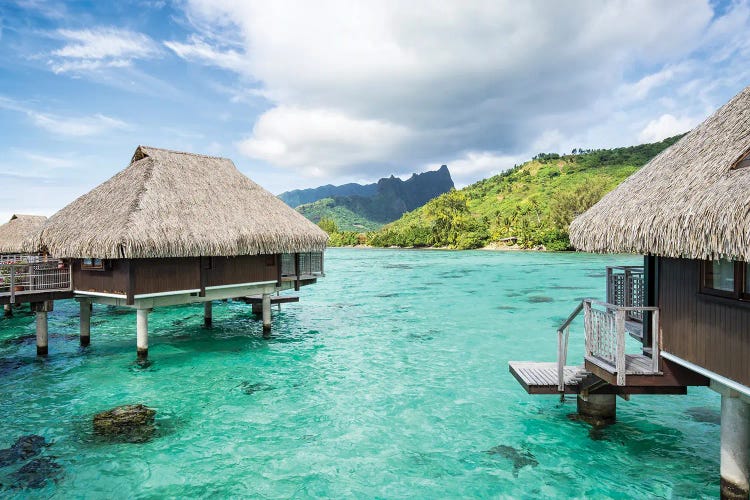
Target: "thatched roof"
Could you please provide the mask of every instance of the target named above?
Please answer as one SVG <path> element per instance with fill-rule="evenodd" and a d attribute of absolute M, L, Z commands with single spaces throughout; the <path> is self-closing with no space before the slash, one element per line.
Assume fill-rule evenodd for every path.
<path fill-rule="evenodd" d="M 8 222 L 0 226 L 0 253 L 7 254 L 11 254 L 22 253 L 30 250 L 24 243 L 29 238 L 37 233 L 47 219 L 45 216 L 14 214 Z"/>
<path fill-rule="evenodd" d="M 231 160 L 227 159 L 139 146 L 128 167 L 50 217 L 40 233 L 40 242 L 51 254 L 61 258 L 131 258 L 252 255 L 324 250 L 328 237 L 325 232 L 237 170 Z"/>
<path fill-rule="evenodd" d="M 593 252 L 622 252 L 697 259 L 727 258 L 750 261 L 750 167 L 733 168 L 750 150 L 750 88 L 749 86 L 674 145 L 664 151 L 635 173 L 586 212 L 574 220 L 570 227 L 570 241 L 577 249 Z"/>

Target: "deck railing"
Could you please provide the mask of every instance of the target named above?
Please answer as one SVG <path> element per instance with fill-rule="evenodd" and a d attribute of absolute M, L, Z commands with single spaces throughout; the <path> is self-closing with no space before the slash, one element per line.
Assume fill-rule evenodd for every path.
<path fill-rule="evenodd" d="M 652 325 L 651 348 L 652 371 L 656 374 L 659 370 L 660 344 L 659 333 L 659 307 L 627 307 L 585 298 L 558 329 L 558 390 L 564 393 L 564 367 L 567 361 L 567 353 L 569 337 L 569 328 L 574 319 L 583 311 L 584 315 L 585 355 L 603 360 L 615 368 L 617 385 L 625 385 L 626 373 L 626 341 L 627 334 L 626 321 L 630 313 L 641 313 L 647 311 L 651 312 Z"/>
<path fill-rule="evenodd" d="M 318 276 L 323 275 L 323 252 L 303 252 L 305 253 L 286 254 L 282 254 L 282 277 L 307 276 Z"/>
<path fill-rule="evenodd" d="M 34 256 L 0 256 L 0 295 L 10 296 L 10 303 L 15 303 L 17 295 L 43 291 L 60 290 L 71 290 L 71 268 L 58 259 Z"/>
<path fill-rule="evenodd" d="M 606 302 L 618 306 L 639 308 L 645 305 L 645 278 L 643 266 L 610 266 L 606 268 L 607 276 L 607 285 Z M 643 322 L 644 318 L 643 310 L 638 309 L 626 311 L 627 318 L 634 321 Z"/>

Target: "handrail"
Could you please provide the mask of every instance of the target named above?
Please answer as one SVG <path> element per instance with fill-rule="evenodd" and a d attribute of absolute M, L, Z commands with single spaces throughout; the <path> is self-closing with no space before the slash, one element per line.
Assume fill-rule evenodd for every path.
<path fill-rule="evenodd" d="M 564 377 L 564 367 L 566 363 L 569 337 L 569 326 L 581 312 L 584 306 L 584 301 L 581 301 L 575 309 L 558 329 L 558 364 L 557 368 L 558 372 L 558 391 L 564 395 L 565 386 Z"/>
<path fill-rule="evenodd" d="M 584 301 L 582 300 L 573 312 L 569 316 L 562 325 L 558 328 L 557 332 L 559 333 L 566 329 L 583 309 Z"/>
<path fill-rule="evenodd" d="M 37 292 L 55 290 L 70 290 L 72 281 L 72 267 L 61 263 L 60 259 L 35 259 L 28 262 L 0 263 L 0 294 L 8 294 L 10 303 L 15 304 L 18 297 L 18 292 Z"/>

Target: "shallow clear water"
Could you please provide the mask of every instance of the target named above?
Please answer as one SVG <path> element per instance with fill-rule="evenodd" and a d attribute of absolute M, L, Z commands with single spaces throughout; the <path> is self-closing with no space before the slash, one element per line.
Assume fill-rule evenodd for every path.
<path fill-rule="evenodd" d="M 24 434 L 40 434 L 54 443 L 43 451 L 63 467 L 63 477 L 39 490 L 12 490 L 12 475 L 24 462 L 0 469 L 1 497 L 165 497 L 192 496 L 444 498 L 449 497 L 539 498 L 544 497 L 633 498 L 718 497 L 719 455 L 718 396 L 707 389 L 690 389 L 688 396 L 635 396 L 628 402 L 618 399 L 618 423 L 593 435 L 587 425 L 566 418 L 576 410 L 574 398 L 561 404 L 556 396 L 528 396 L 508 372 L 508 360 L 555 360 L 556 329 L 583 296 L 604 296 L 604 265 L 640 263 L 636 257 L 565 254 L 332 249 L 327 252 L 326 278 L 300 292 L 301 302 L 274 313 L 274 336 L 266 341 L 245 304 L 215 303 L 213 329 L 202 328 L 202 305 L 156 309 L 150 318 L 150 369 L 135 367 L 135 313 L 95 305 L 91 346 L 82 352 L 77 345 L 77 303 L 59 301 L 50 317 L 50 357 L 42 362 L 35 358 L 33 317 L 28 313 L 0 321 L 0 449 Z M 117 405 L 140 402 L 157 409 L 158 435 L 146 444 L 110 444 L 92 438 L 90 421 L 94 413 Z M 580 324 L 571 335 L 571 361 L 579 361 L 583 348 Z M 503 444 L 527 459 L 515 468 L 508 453 L 486 453 Z"/>

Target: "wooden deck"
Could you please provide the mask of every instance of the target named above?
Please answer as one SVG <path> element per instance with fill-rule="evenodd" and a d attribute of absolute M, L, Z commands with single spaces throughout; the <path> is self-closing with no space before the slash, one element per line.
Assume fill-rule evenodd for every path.
<path fill-rule="evenodd" d="M 558 385 L 558 367 L 556 362 L 543 362 L 511 361 L 509 364 L 509 371 L 529 394 L 559 394 Z M 589 375 L 589 372 L 585 370 L 582 366 L 564 366 L 565 393 L 570 394 L 576 394 L 580 391 L 578 387 L 582 379 Z"/>
<path fill-rule="evenodd" d="M 73 298 L 74 294 L 70 288 L 66 288 L 62 289 L 30 290 L 18 291 L 14 292 L 14 299 L 16 304 L 35 303 Z M 8 292 L 0 293 L 0 305 L 11 304 L 11 294 Z"/>
<path fill-rule="evenodd" d="M 626 375 L 662 375 L 662 372 L 654 372 L 651 357 L 644 354 L 625 354 L 625 367 Z M 587 368 L 591 364 L 595 365 L 613 375 L 617 373 L 616 367 L 607 361 L 597 357 L 587 356 L 585 359 Z"/>

